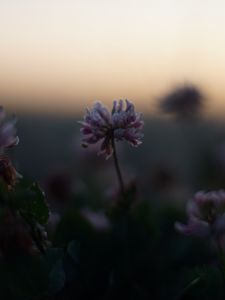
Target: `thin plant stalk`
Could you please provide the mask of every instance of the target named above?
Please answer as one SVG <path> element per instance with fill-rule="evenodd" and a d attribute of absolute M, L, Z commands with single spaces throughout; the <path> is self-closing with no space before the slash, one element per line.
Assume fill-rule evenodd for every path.
<path fill-rule="evenodd" d="M 112 137 L 112 141 L 113 155 L 115 167 L 117 175 L 120 188 L 121 193 L 124 198 L 125 195 L 125 190 L 124 183 L 121 170 L 120 167 L 118 159 L 116 146 L 115 143 L 114 137 Z"/>
<path fill-rule="evenodd" d="M 202 278 L 198 277 L 196 278 L 189 283 L 181 292 L 175 299 L 176 300 L 181 300 L 187 297 L 187 293 L 201 281 L 201 279 Z"/>

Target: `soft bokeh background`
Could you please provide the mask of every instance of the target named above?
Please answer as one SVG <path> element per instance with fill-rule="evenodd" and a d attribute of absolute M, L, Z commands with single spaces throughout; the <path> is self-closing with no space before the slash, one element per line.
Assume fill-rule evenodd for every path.
<path fill-rule="evenodd" d="M 144 112 L 145 125 L 145 138 L 142 147 L 134 151 L 128 148 L 128 152 L 132 157 L 132 163 L 138 171 L 159 169 L 172 167 L 187 184 L 196 173 L 196 150 L 192 148 L 181 124 L 166 117 L 160 109 L 161 99 L 179 86 L 192 84 L 203 94 L 203 99 L 197 127 L 185 129 L 196 136 L 193 145 L 202 138 L 216 151 L 215 138 L 223 146 L 223 125 L 214 124 L 209 119 L 223 119 L 225 90 L 223 79 L 225 75 L 225 3 L 221 0 L 210 1 L 146 0 L 91 1 L 27 0 L 15 1 L 1 0 L 0 5 L 0 65 L 0 102 L 8 111 L 16 113 L 18 117 L 18 132 L 21 141 L 15 152 L 15 159 L 21 172 L 40 180 L 46 177 L 51 170 L 71 165 L 71 161 L 77 161 L 77 152 L 80 144 L 79 127 L 76 120 L 81 119 L 85 106 L 91 106 L 94 101 L 100 100 L 110 107 L 113 99 L 128 98 L 134 102 L 137 110 Z"/>
<path fill-rule="evenodd" d="M 178 84 L 192 82 L 202 88 L 209 99 L 206 109 L 207 114 L 223 114 L 225 91 L 224 83 L 225 69 L 225 4 L 223 0 L 182 0 L 112 0 L 74 0 L 37 0 L 1 0 L 0 5 L 0 40 L 1 44 L 0 57 L 0 95 L 1 103 L 15 110 L 74 114 L 88 104 L 97 99 L 110 103 L 112 99 L 125 98 L 130 98 L 146 113 L 156 113 L 157 96 Z"/>
<path fill-rule="evenodd" d="M 7 0 L 0 0 L 0 102 L 9 114 L 16 113 L 18 120 L 17 126 L 20 144 L 9 152 L 13 165 L 23 176 L 16 188 L 5 192 L 0 187 L 0 293 L 4 299 L 20 300 L 49 300 L 49 290 L 51 299 L 139 299 L 177 299 L 224 299 L 225 292 L 215 245 L 209 239 L 205 242 L 183 236 L 174 230 L 174 223 L 178 221 L 185 222 L 185 204 L 197 191 L 225 189 L 225 83 L 225 0 L 219 0 Z M 119 160 L 126 187 L 124 198 L 120 195 L 113 159 L 106 160 L 97 156 L 98 146 L 82 149 L 78 122 L 82 117 L 86 106 L 90 107 L 95 100 L 100 100 L 110 108 L 113 100 L 129 98 L 135 105 L 135 109 L 143 113 L 145 123 L 143 144 L 135 149 L 124 142 L 117 143 Z M 35 215 L 38 226 L 44 214 L 49 239 L 47 255 L 41 256 L 41 265 L 31 264 L 27 257 L 34 259 L 29 251 L 32 244 L 27 245 L 27 234 L 31 232 L 19 218 L 24 216 L 24 207 L 28 216 Z M 16 210 L 20 209 L 19 214 L 4 213 L 5 207 L 11 203 L 11 195 Z M 45 228 L 41 226 L 37 233 L 47 244 Z M 37 185 L 32 185 L 33 180 L 37 182 L 45 193 L 41 194 Z M 3 165 L 0 170 L 3 175 L 5 170 Z M 33 237 L 29 236 L 28 242 L 32 242 Z"/>

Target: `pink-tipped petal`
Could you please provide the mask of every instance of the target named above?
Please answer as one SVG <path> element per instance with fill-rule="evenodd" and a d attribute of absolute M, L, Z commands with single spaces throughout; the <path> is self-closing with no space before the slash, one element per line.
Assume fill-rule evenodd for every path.
<path fill-rule="evenodd" d="M 182 234 L 189 236 L 193 236 L 201 238 L 206 238 L 210 236 L 210 227 L 208 223 L 203 221 L 195 220 L 189 220 L 189 223 L 186 225 L 179 222 L 176 222 L 175 225 L 174 224 L 176 230 Z"/>

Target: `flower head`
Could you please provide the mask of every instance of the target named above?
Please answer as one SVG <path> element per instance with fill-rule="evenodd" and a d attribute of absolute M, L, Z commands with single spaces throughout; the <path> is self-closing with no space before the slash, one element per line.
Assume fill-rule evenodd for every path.
<path fill-rule="evenodd" d="M 204 238 L 205 237 L 217 237 L 225 234 L 225 191 L 221 190 L 220 191 L 202 192 L 196 193 L 194 197 L 187 203 L 186 212 L 188 216 L 188 221 L 187 225 L 182 224 L 178 222 L 175 223 L 175 228 L 181 233 L 186 235 L 190 235 Z"/>
<path fill-rule="evenodd" d="M 10 120 L 5 120 L 6 116 L 5 112 L 3 108 L 4 107 L 0 107 L 0 153 L 3 153 L 6 148 L 9 148 L 15 146 L 19 143 L 19 139 L 17 135 L 16 134 L 15 124 L 16 122 L 14 118 Z"/>
<path fill-rule="evenodd" d="M 141 144 L 141 140 L 143 136 L 142 130 L 144 123 L 141 114 L 136 112 L 134 106 L 130 101 L 126 100 L 126 104 L 124 108 L 124 102 L 121 100 L 117 101 L 114 101 L 112 112 L 110 113 L 107 108 L 103 106 L 100 102 L 95 103 L 91 111 L 87 109 L 84 119 L 81 123 L 81 132 L 83 135 L 83 145 L 87 147 L 90 144 L 94 144 L 98 142 L 102 142 L 101 143 L 99 154 L 105 154 L 107 159 L 112 155 L 113 151 L 112 142 L 114 138 L 117 141 L 121 141 L 125 140 L 133 146 L 137 146 Z"/>
<path fill-rule="evenodd" d="M 8 120 L 6 120 L 6 114 L 3 108 L 4 107 L 0 107 L 0 180 L 2 180 L 7 186 L 10 189 L 14 186 L 17 180 L 17 179 L 21 178 L 21 175 L 16 171 L 11 162 L 9 158 L 4 153 L 6 149 L 15 146 L 19 143 L 19 139 L 17 135 L 16 134 L 16 130 L 15 125 L 16 121 L 14 117 Z"/>

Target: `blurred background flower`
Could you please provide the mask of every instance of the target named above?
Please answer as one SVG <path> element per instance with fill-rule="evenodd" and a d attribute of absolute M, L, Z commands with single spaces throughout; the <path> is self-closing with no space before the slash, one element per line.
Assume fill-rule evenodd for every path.
<path fill-rule="evenodd" d="M 225 233 L 225 191 L 221 190 L 220 191 L 202 192 L 196 193 L 194 197 L 187 204 L 186 212 L 188 217 L 188 224 L 184 225 L 179 222 L 175 223 L 175 228 L 183 234 L 206 238 L 210 237 L 216 240 L 221 238 Z"/>
<path fill-rule="evenodd" d="M 203 96 L 199 89 L 196 87 L 192 85 L 186 85 L 178 87 L 160 99 L 160 107 L 162 111 L 163 112 L 174 115 L 180 118 L 189 118 L 194 117 L 199 114 L 202 107 L 203 101 Z"/>
<path fill-rule="evenodd" d="M 16 130 L 15 125 L 16 121 L 15 118 L 9 119 L 7 121 L 6 116 L 6 115 L 3 107 L 0 107 L 0 152 L 3 153 L 5 149 L 10 148 L 17 145 L 19 143 L 19 139 L 17 135 L 16 134 Z"/>

